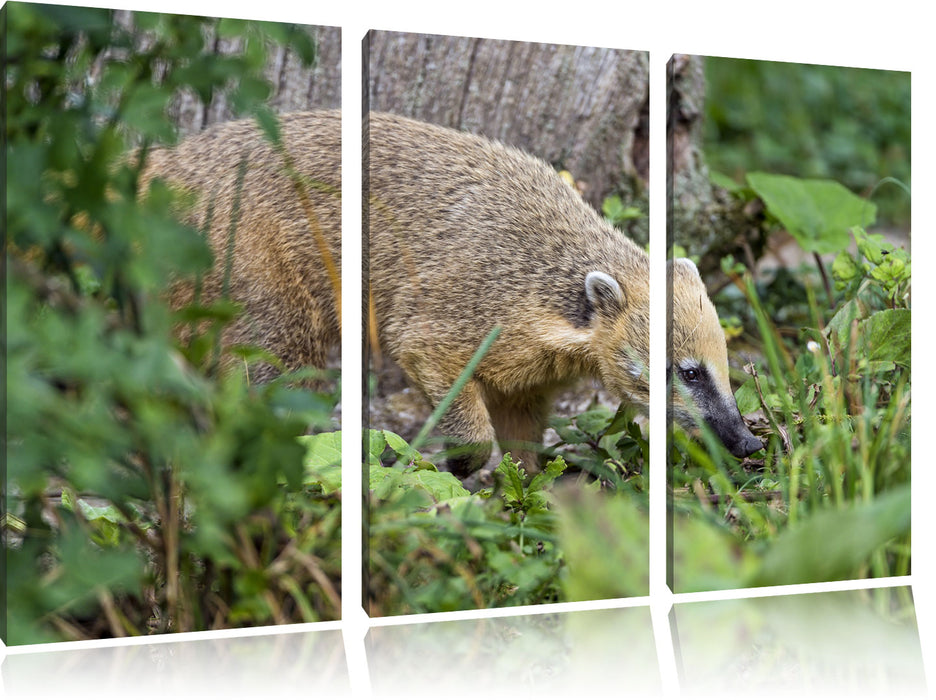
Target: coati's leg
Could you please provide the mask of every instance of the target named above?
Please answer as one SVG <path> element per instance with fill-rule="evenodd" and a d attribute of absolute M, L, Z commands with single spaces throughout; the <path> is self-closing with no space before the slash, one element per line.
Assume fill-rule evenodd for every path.
<path fill-rule="evenodd" d="M 511 453 L 511 457 L 516 461 L 520 461 L 528 473 L 539 471 L 539 449 L 542 445 L 542 440 L 552 402 L 550 393 L 533 392 L 510 396 L 499 394 L 489 395 L 487 404 L 495 431 L 502 451 Z"/>
<path fill-rule="evenodd" d="M 485 402 L 480 384 L 476 379 L 470 379 L 454 400 L 438 425 L 438 430 L 446 439 L 446 449 L 449 454 L 446 460 L 447 469 L 461 479 L 481 469 L 491 455 L 495 434 Z M 447 393 L 450 386 L 440 386 L 427 390 L 432 404 L 436 407 Z"/>

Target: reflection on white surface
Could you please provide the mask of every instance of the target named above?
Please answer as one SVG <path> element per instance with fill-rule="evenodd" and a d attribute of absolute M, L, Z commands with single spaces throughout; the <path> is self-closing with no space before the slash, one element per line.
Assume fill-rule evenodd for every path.
<path fill-rule="evenodd" d="M 365 641 L 373 697 L 431 694 L 435 697 L 533 697 L 548 696 L 581 697 L 610 697 L 659 695 L 660 680 L 649 609 L 645 607 L 526 615 L 483 619 L 412 624 L 371 628 Z"/>
<path fill-rule="evenodd" d="M 12 698 L 155 698 L 206 697 L 241 698 L 292 697 L 346 697 L 369 688 L 371 697 L 489 698 L 494 697 L 657 697 L 677 679 L 661 679 L 650 612 L 646 606 L 422 623 L 375 621 L 364 639 L 353 633 L 347 652 L 341 631 L 293 632 L 209 640 L 164 641 L 126 646 L 7 654 L 0 669 L 0 696 Z M 743 697 L 796 697 L 915 696 L 927 692 L 920 643 L 909 588 L 883 588 L 870 590 L 791 595 L 676 604 L 670 616 L 680 696 Z"/>
<path fill-rule="evenodd" d="M 293 697 L 300 691 L 303 698 L 349 696 L 350 689 L 341 631 L 319 631 L 221 639 L 162 642 L 129 646 L 28 653 L 8 654 L 2 665 L 3 691 L 8 698 L 119 698 L 123 699 L 209 697 L 242 698 Z"/>
<path fill-rule="evenodd" d="M 763 695 L 824 697 L 880 695 L 885 697 L 921 695 L 926 692 L 922 654 L 909 588 L 804 594 L 723 601 L 676 604 L 670 614 L 682 695 L 759 696 Z"/>

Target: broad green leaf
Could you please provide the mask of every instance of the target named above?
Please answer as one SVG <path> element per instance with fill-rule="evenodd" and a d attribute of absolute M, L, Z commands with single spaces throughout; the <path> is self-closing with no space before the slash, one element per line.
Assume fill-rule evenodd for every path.
<path fill-rule="evenodd" d="M 859 324 L 859 340 L 865 358 L 872 362 L 893 362 L 908 368 L 910 363 L 911 311 L 904 309 L 890 309 L 877 312 Z"/>
<path fill-rule="evenodd" d="M 735 397 L 739 412 L 743 415 L 754 412 L 761 408 L 760 400 L 756 390 L 756 387 L 753 376 L 739 387 L 735 393 Z"/>
<path fill-rule="evenodd" d="M 823 510 L 783 532 L 767 545 L 760 568 L 749 583 L 755 586 L 782 585 L 848 579 L 858 574 L 857 570 L 875 550 L 894 538 L 910 532 L 910 488 L 908 483 L 876 497 L 873 502 L 854 505 L 841 509 Z"/>
<path fill-rule="evenodd" d="M 584 432 L 594 437 L 598 436 L 607 429 L 611 422 L 613 417 L 608 409 L 603 407 L 584 412 L 576 418 L 576 425 Z"/>
<path fill-rule="evenodd" d="M 422 458 L 421 454 L 411 446 L 400 435 L 384 429 L 383 435 L 387 445 L 397 454 L 401 461 L 408 463 L 417 461 Z"/>
<path fill-rule="evenodd" d="M 839 351 L 848 346 L 850 339 L 851 327 L 853 322 L 862 320 L 867 313 L 867 308 L 859 297 L 855 297 L 844 304 L 827 324 L 824 333 L 835 351 Z"/>
<path fill-rule="evenodd" d="M 386 431 L 372 429 L 368 431 L 368 463 L 373 466 L 380 466 L 381 462 L 380 458 L 387 446 L 387 440 L 385 434 Z"/>
<path fill-rule="evenodd" d="M 336 431 L 308 436 L 302 436 L 297 440 L 306 447 L 304 463 L 305 471 L 304 483 L 317 483 L 321 485 L 323 492 L 327 494 L 339 491 L 341 487 L 341 431 Z"/>
<path fill-rule="evenodd" d="M 450 499 L 470 495 L 469 491 L 463 487 L 460 481 L 452 473 L 419 469 L 415 470 L 378 466 L 371 466 L 369 470 L 369 487 L 378 498 L 386 498 L 395 490 L 410 490 L 415 489 L 425 492 L 437 503 Z"/>
<path fill-rule="evenodd" d="M 864 226 L 874 222 L 876 215 L 876 206 L 854 194 L 842 185 L 831 180 L 815 180 L 758 172 L 752 172 L 747 175 L 748 184 L 764 202 L 771 214 L 777 218 L 805 250 L 822 254 L 843 250 L 850 242 L 849 230 L 856 226 Z"/>
<path fill-rule="evenodd" d="M 438 502 L 461 496 L 466 496 L 471 494 L 452 473 L 419 469 L 406 475 L 406 482 L 410 485 L 422 488 L 427 492 Z"/>

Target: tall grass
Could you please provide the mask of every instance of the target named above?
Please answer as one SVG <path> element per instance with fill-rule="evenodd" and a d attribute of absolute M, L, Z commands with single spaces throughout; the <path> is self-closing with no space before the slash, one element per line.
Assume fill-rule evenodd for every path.
<path fill-rule="evenodd" d="M 872 312 L 850 320 L 846 332 L 836 337 L 834 323 L 824 323 L 813 295 L 809 293 L 811 328 L 801 328 L 798 344 L 787 345 L 762 304 L 752 279 L 735 277 L 754 314 L 762 358 L 745 368 L 751 376 L 736 393 L 743 413 L 756 411 L 757 423 L 754 428 L 766 442 L 763 452 L 743 461 L 733 458 L 706 427 L 701 430 L 701 445 L 674 428 L 670 450 L 671 503 L 675 516 L 673 585 L 677 591 L 904 575 L 910 573 L 910 369 L 900 363 L 869 356 L 868 347 L 875 340 L 869 323 L 880 325 Z M 724 551 L 707 561 L 690 553 L 701 542 Z M 737 566 L 718 566 L 732 560 Z"/>

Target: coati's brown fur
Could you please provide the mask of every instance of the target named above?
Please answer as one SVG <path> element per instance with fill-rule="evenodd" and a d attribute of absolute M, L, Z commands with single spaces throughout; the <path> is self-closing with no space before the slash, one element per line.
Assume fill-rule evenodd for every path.
<path fill-rule="evenodd" d="M 440 432 L 475 449 L 449 460 L 450 469 L 463 476 L 484 465 L 496 438 L 528 467 L 535 467 L 535 454 L 529 446 L 540 444 L 555 390 L 580 376 L 597 375 L 609 390 L 646 408 L 648 401 L 648 260 L 642 250 L 603 220 L 549 165 L 520 151 L 480 137 L 387 114 L 370 113 L 368 135 L 370 293 L 374 301 L 382 350 L 395 359 L 435 406 L 442 399 L 492 327 L 499 324 L 502 332 L 440 424 Z M 610 285 L 597 283 L 591 298 L 586 292 L 585 275 L 594 270 L 609 272 L 624 294 L 618 299 Z"/>
<path fill-rule="evenodd" d="M 245 306 L 245 313 L 225 331 L 225 344 L 258 344 L 282 359 L 288 370 L 306 366 L 324 367 L 328 350 L 340 342 L 340 331 L 341 153 L 341 111 L 281 114 L 280 125 L 283 150 L 278 151 L 252 119 L 215 125 L 169 149 L 157 149 L 148 154 L 142 180 L 143 187 L 156 175 L 178 188 L 197 194 L 197 204 L 184 216 L 189 224 L 208 233 L 216 264 L 201 283 L 200 300 L 209 301 L 219 298 L 225 281 L 232 224 L 234 228 L 228 295 Z M 192 284 L 175 285 L 170 303 L 176 308 L 192 300 L 194 288 Z M 277 370 L 263 363 L 252 371 L 252 380 L 268 380 Z"/>
<path fill-rule="evenodd" d="M 371 113 L 367 122 L 365 171 L 367 204 L 366 287 L 373 305 L 381 350 L 395 360 L 435 406 L 444 397 L 487 334 L 498 324 L 502 332 L 440 423 L 441 432 L 468 449 L 449 458 L 449 467 L 463 477 L 486 463 L 495 439 L 533 468 L 555 389 L 583 375 L 598 376 L 609 391 L 645 410 L 649 401 L 648 356 L 649 275 L 647 254 L 598 215 L 549 165 L 520 151 L 480 137 L 387 114 Z M 303 202 L 279 154 L 249 121 L 225 124 L 151 156 L 146 177 L 156 174 L 203 194 L 191 220 L 203 228 L 211 212 L 210 237 L 218 261 L 202 292 L 209 300 L 220 292 L 233 212 L 238 209 L 230 292 L 247 310 L 225 341 L 260 343 L 291 366 L 322 364 L 327 347 L 340 339 L 336 289 L 325 270 L 328 256 L 337 263 L 340 253 L 340 115 L 334 112 L 282 115 L 283 145 L 307 185 Z M 727 366 L 717 316 L 706 315 L 703 334 L 693 329 L 698 364 L 717 367 L 723 402 L 735 406 L 721 369 Z M 679 324 L 699 322 L 697 285 L 676 284 L 676 306 L 689 305 Z M 316 226 L 327 240 L 327 256 L 318 248 Z M 248 162 L 242 187 L 237 187 L 239 163 Z M 183 304 L 191 290 L 183 288 L 173 301 Z"/>

